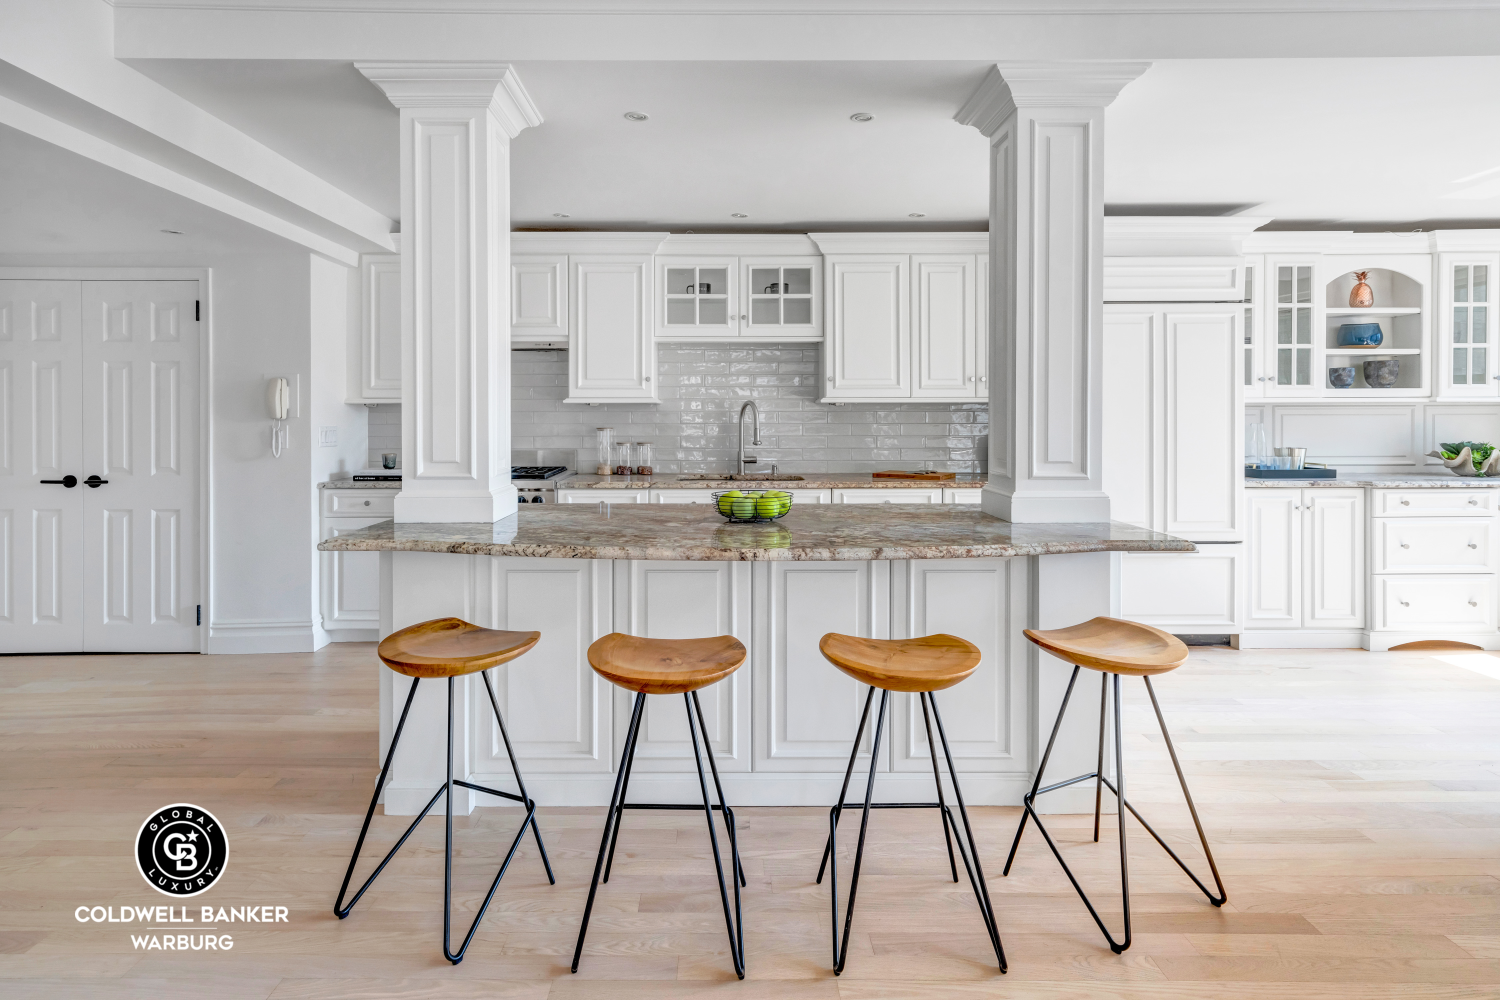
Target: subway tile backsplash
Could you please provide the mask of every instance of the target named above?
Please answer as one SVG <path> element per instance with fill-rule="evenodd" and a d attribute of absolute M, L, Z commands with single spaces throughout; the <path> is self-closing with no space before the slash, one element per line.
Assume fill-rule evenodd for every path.
<path fill-rule="evenodd" d="M 736 417 L 743 402 L 753 398 L 760 408 L 762 445 L 750 446 L 748 415 L 746 451 L 761 460 L 751 469 L 768 472 L 772 463 L 787 472 L 870 472 L 884 469 L 925 467 L 953 472 L 983 472 L 987 448 L 987 404 L 982 402 L 924 402 L 830 406 L 817 402 L 818 348 L 664 345 L 658 349 L 660 404 L 565 405 L 567 355 L 563 352 L 512 352 L 512 447 L 514 451 L 577 450 L 579 471 L 593 471 L 595 427 L 613 426 L 616 440 L 652 441 L 655 453 L 653 467 L 662 473 L 731 472 L 737 453 Z M 400 451 L 400 406 L 383 404 L 370 410 L 371 464 L 378 465 L 380 451 Z"/>

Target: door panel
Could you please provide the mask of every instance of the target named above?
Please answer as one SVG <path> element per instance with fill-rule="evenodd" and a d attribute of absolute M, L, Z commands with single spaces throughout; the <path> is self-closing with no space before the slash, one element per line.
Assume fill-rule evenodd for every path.
<path fill-rule="evenodd" d="M 907 257 L 864 255 L 842 259 L 825 258 L 831 322 L 828 334 L 824 390 L 829 397 L 863 397 L 902 398 L 911 396 Z"/>
<path fill-rule="evenodd" d="M 911 261 L 914 310 L 913 325 L 915 384 L 913 395 L 927 397 L 972 397 L 975 393 L 975 373 L 974 258 L 968 255 L 929 255 L 913 257 Z"/>
<path fill-rule="evenodd" d="M 84 607 L 84 648 L 90 651 L 195 651 L 200 647 L 196 616 L 197 594 L 198 322 L 195 317 L 196 281 L 84 281 L 81 294 L 83 448 L 79 477 L 96 476 L 105 483 L 91 488 L 80 484 L 84 504 L 82 592 Z"/>
<path fill-rule="evenodd" d="M 1103 482 L 1111 502 L 1111 518 L 1147 529 L 1159 529 L 1164 516 L 1159 495 L 1160 415 L 1157 399 L 1158 355 L 1160 351 L 1160 314 L 1154 311 L 1108 304 L 1104 311 L 1103 368 L 1110 375 L 1103 380 L 1103 411 L 1105 415 L 1102 448 Z"/>
<path fill-rule="evenodd" d="M 374 629 L 379 627 L 380 605 L 379 552 L 336 551 L 321 553 L 325 582 L 321 588 L 324 604 L 322 611 L 324 629 L 350 628 Z M 387 520 L 388 517 L 342 517 L 325 519 L 323 533 L 324 541 Z"/>
<path fill-rule="evenodd" d="M 83 478 L 82 433 L 82 348 L 79 332 L 79 282 L 73 281 L 0 280 L 0 517 L 6 529 L 0 539 L 0 652 L 83 651 L 83 606 L 79 585 L 82 578 L 84 488 L 42 484 L 41 480 L 58 480 L 69 474 Z"/>
<path fill-rule="evenodd" d="M 1239 346 L 1235 341 L 1235 317 L 1233 311 L 1213 312 L 1204 309 L 1189 313 L 1167 311 L 1163 323 L 1165 451 L 1164 528 L 1166 532 L 1201 539 L 1239 540 L 1238 510 L 1243 472 L 1243 407 L 1238 385 Z M 1223 306 L 1222 311 L 1239 307 Z"/>
<path fill-rule="evenodd" d="M 1304 627 L 1364 628 L 1365 622 L 1365 536 L 1364 493 L 1362 489 L 1339 490 L 1319 488 L 1302 491 L 1302 504 L 1308 527 L 1307 551 L 1305 558 L 1305 590 Z"/>
<path fill-rule="evenodd" d="M 1248 600 L 1245 624 L 1247 628 L 1295 628 L 1301 626 L 1302 538 L 1301 491 L 1294 489 L 1259 488 L 1246 491 L 1250 538 Z"/>

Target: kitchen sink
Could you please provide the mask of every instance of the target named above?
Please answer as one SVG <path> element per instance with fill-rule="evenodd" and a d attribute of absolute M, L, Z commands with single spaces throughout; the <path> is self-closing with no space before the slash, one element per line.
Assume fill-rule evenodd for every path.
<path fill-rule="evenodd" d="M 777 482 L 804 481 L 804 476 L 762 473 L 752 474 L 692 474 L 676 475 L 676 481 L 772 481 Z"/>

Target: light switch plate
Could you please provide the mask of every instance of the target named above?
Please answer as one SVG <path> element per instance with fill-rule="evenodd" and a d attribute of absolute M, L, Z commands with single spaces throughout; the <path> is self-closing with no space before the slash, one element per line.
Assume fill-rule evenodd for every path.
<path fill-rule="evenodd" d="M 337 426 L 324 426 L 319 428 L 319 447 L 337 447 L 338 443 L 338 430 Z"/>

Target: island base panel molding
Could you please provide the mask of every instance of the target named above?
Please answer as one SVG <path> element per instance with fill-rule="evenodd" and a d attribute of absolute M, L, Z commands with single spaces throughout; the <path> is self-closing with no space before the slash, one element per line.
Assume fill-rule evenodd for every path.
<path fill-rule="evenodd" d="M 1030 558 L 897 561 L 682 562 L 499 557 L 399 551 L 381 554 L 390 571 L 384 630 L 451 615 L 488 628 L 540 630 L 544 637 L 528 655 L 491 673 L 531 795 L 542 805 L 601 805 L 608 801 L 624 731 L 620 703 L 587 666 L 588 643 L 614 630 L 673 639 L 681 633 L 737 635 L 751 648 L 750 669 L 703 708 L 727 793 L 744 805 L 828 806 L 837 796 L 858 716 L 858 685 L 819 656 L 817 642 L 830 629 L 882 638 L 942 631 L 973 637 L 986 654 L 972 682 L 983 704 L 955 714 L 948 731 L 967 794 L 975 804 L 1014 805 L 1029 787 L 1039 713 L 1055 713 L 1067 675 L 1061 664 L 1041 664 L 1047 687 L 1036 697 L 1037 657 L 1019 637 L 1023 626 L 1055 627 L 1110 612 L 1115 584 L 1110 552 Z M 428 697 L 419 689 L 384 797 L 389 815 L 420 812 L 446 768 L 441 752 L 423 755 L 414 748 L 446 746 L 446 691 Z M 698 782 L 689 747 L 665 717 L 644 734 L 630 790 L 643 801 L 692 801 Z M 482 687 L 461 681 L 457 686 L 455 776 L 509 790 L 503 754 Z M 902 695 L 892 714 L 892 731 L 881 747 L 879 801 L 904 801 L 930 794 L 930 773 L 912 765 L 926 748 L 904 714 Z M 382 685 L 382 741 L 387 742 L 406 693 L 403 678 Z M 1091 797 L 1050 796 L 1055 811 L 1087 811 Z M 460 814 L 499 801 L 474 792 L 454 800 Z M 1097 692 L 1075 691 L 1079 719 L 1097 712 Z M 843 759 L 823 751 L 843 739 Z"/>

